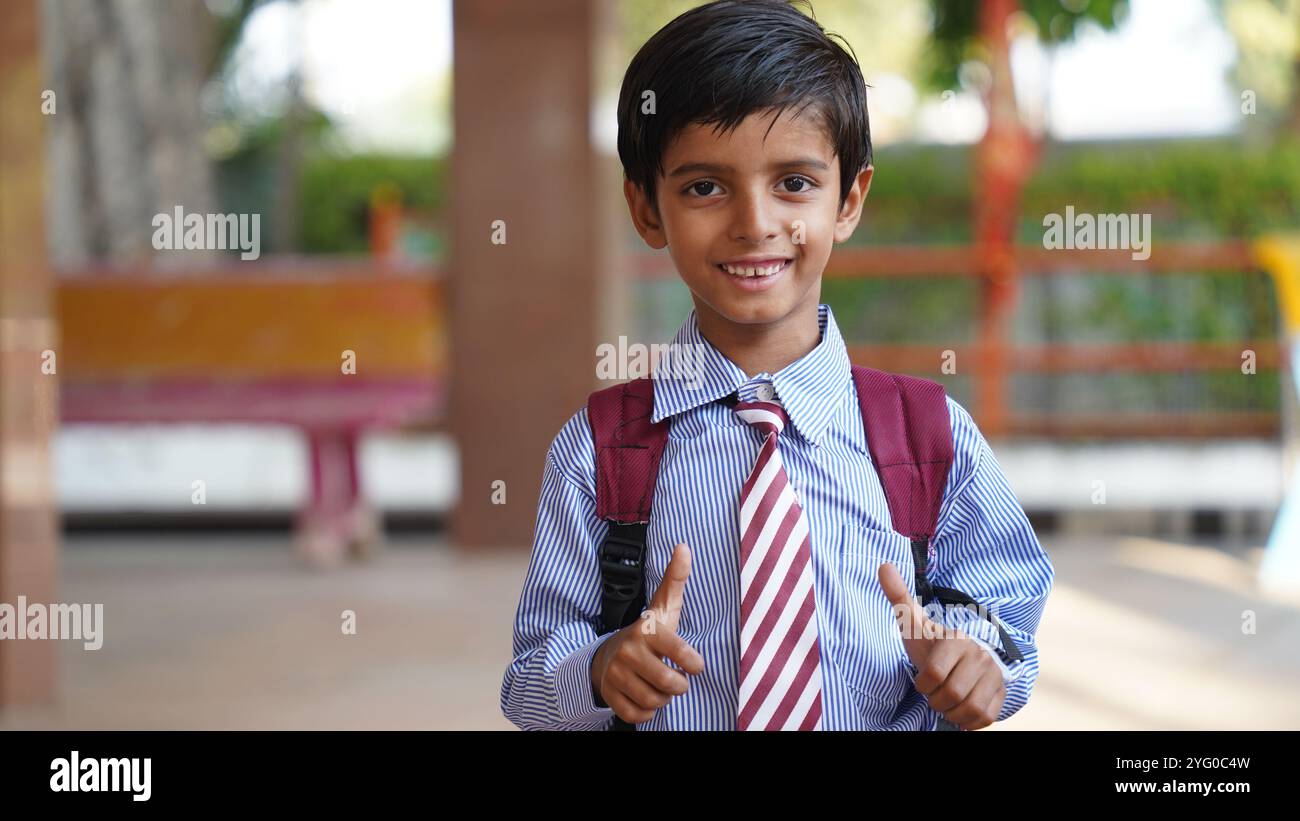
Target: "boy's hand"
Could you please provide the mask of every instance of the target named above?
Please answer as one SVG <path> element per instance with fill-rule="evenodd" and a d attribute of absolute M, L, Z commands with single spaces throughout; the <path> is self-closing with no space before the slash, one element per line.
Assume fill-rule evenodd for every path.
<path fill-rule="evenodd" d="M 658 708 L 666 704 L 673 696 L 685 693 L 688 687 L 686 676 L 668 666 L 662 659 L 666 656 L 687 672 L 697 676 L 705 667 L 699 653 L 677 634 L 684 589 L 690 570 L 690 554 L 688 545 L 678 544 L 662 581 L 639 620 L 621 630 L 603 643 L 593 658 L 591 676 L 594 691 L 620 718 L 630 723 L 640 723 L 650 720 Z"/>
<path fill-rule="evenodd" d="M 960 630 L 935 622 L 927 617 L 920 603 L 911 596 L 907 585 L 894 564 L 886 562 L 878 570 L 879 580 L 897 618 L 908 656 L 919 671 L 915 681 L 915 688 L 927 697 L 930 706 L 951 722 L 966 730 L 975 730 L 991 725 L 996 719 L 1007 695 L 1001 669 L 984 648 Z"/>

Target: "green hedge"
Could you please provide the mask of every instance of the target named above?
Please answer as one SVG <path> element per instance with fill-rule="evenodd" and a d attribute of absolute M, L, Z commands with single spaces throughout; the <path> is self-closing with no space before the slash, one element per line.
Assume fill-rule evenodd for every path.
<path fill-rule="evenodd" d="M 1246 144 L 1236 139 L 1189 139 L 1173 141 L 1046 144 L 1035 173 L 1024 190 L 1019 236 L 1022 242 L 1041 242 L 1043 214 L 1062 213 L 1069 204 L 1079 213 L 1152 213 L 1154 240 L 1250 237 L 1271 230 L 1300 228 L 1300 142 Z M 900 243 L 962 243 L 971 241 L 972 157 L 971 147 L 898 145 L 876 151 L 876 173 L 853 244 Z M 448 158 L 375 155 L 336 156 L 322 153 L 304 163 L 299 245 L 304 253 L 363 252 L 367 243 L 367 215 L 371 193 L 380 184 L 396 185 L 409 209 L 440 215 L 446 203 Z M 255 168 L 230 166 L 220 170 L 230 189 L 244 189 L 244 194 L 223 196 L 253 205 L 269 196 L 264 186 L 252 184 L 272 178 L 270 167 L 258 162 Z"/>
<path fill-rule="evenodd" d="M 1154 237 L 1211 239 L 1250 236 L 1266 231 L 1300 227 L 1300 143 L 1293 141 L 1248 144 L 1236 139 L 1188 139 L 1173 141 L 1047 144 L 1024 193 L 1019 238 L 1026 242 L 1042 241 L 1042 217 L 1073 205 L 1077 213 L 1152 213 Z M 972 178 L 971 148 L 940 146 L 888 146 L 876 151 L 876 170 L 855 243 L 966 242 L 971 240 Z"/>
<path fill-rule="evenodd" d="M 444 157 L 412 157 L 381 155 L 358 155 L 343 157 L 320 155 L 309 161 L 303 170 L 300 227 L 300 241 L 303 252 L 311 254 L 358 253 L 368 250 L 368 216 L 371 196 L 375 189 L 384 185 L 394 186 L 400 192 L 404 208 L 423 213 L 439 213 L 444 209 L 447 193 L 446 178 L 448 159 Z"/>

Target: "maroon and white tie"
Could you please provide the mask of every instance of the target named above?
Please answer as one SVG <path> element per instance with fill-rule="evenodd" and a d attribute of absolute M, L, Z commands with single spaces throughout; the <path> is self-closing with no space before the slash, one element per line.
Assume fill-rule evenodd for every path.
<path fill-rule="evenodd" d="M 764 434 L 757 460 L 740 493 L 740 652 L 738 730 L 820 730 L 822 716 L 820 653 L 816 619 L 808 522 L 782 463 L 776 440 L 789 420 L 779 401 L 739 402 L 733 407 L 738 417 Z"/>

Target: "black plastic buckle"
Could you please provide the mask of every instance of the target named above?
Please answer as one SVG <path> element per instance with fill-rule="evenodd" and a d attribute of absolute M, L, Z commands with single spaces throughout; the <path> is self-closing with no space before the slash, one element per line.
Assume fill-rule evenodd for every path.
<path fill-rule="evenodd" d="M 629 602 L 641 592 L 643 581 L 643 567 L 646 549 L 646 534 L 647 522 L 626 524 L 610 522 L 607 536 L 602 546 L 601 559 L 603 590 L 606 597 L 618 602 Z"/>
<path fill-rule="evenodd" d="M 920 600 L 923 606 L 930 604 L 935 595 L 927 576 L 929 537 L 911 538 L 912 553 L 914 561 L 915 593 Z"/>

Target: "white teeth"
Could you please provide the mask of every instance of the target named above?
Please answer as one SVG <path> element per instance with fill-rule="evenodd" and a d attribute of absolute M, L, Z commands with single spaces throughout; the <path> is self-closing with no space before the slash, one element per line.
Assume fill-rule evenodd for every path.
<path fill-rule="evenodd" d="M 730 274 L 744 277 L 769 276 L 781 270 L 785 266 L 786 260 L 773 265 L 761 268 L 757 267 L 739 267 L 723 264 L 720 266 Z"/>

